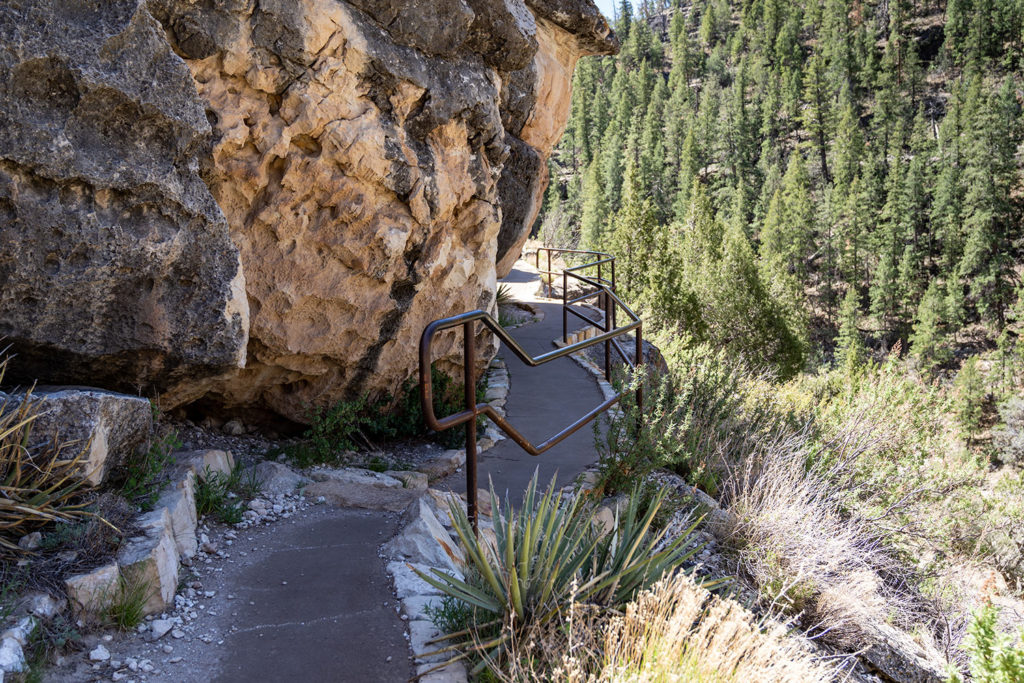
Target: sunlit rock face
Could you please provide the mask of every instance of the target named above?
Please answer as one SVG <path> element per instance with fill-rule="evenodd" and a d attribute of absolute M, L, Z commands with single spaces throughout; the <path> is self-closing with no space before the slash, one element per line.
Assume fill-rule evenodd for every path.
<path fill-rule="evenodd" d="M 230 409 L 261 408 L 301 421 L 310 407 L 360 395 L 394 393 L 416 369 L 419 333 L 434 318 L 491 306 L 496 278 L 509 270 L 537 214 L 547 181 L 546 160 L 567 119 L 572 71 L 580 55 L 615 51 L 616 41 L 590 0 L 353 0 L 161 1 L 73 4 L 66 0 L 0 11 L 16 44 L 39 48 L 6 52 L 5 98 L 0 107 L 0 239 L 13 240 L 23 258 L 0 259 L 0 279 L 22 289 L 0 291 L 6 334 L 33 357 L 61 352 L 47 382 L 76 381 L 123 389 L 131 381 L 170 408 L 202 398 Z M 53 85 L 36 87 L 44 101 L 34 119 L 19 108 L 14 72 L 30 68 L 46 70 Z M 82 310 L 67 313 L 71 329 L 57 330 L 75 290 L 88 292 Z M 441 338 L 436 355 L 457 357 L 457 335 Z M 67 41 L 44 18 L 58 16 L 81 41 Z M 81 119 L 104 133 L 75 134 Z M 32 62 L 36 55 L 57 55 L 55 64 Z"/>

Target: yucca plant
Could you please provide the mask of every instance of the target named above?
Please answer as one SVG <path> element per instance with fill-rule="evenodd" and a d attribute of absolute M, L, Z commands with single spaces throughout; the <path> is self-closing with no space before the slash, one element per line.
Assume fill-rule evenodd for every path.
<path fill-rule="evenodd" d="M 495 300 L 498 306 L 502 306 L 511 304 L 515 302 L 515 299 L 512 293 L 511 287 L 506 283 L 501 283 L 496 290 Z"/>
<path fill-rule="evenodd" d="M 32 425 L 38 416 L 39 402 L 34 400 L 30 388 L 21 398 L 17 406 L 12 399 L 5 399 L 0 406 L 0 555 L 23 552 L 17 545 L 17 538 L 46 524 L 54 522 L 68 522 L 95 515 L 87 510 L 87 502 L 78 499 L 84 482 L 77 472 L 88 444 L 81 446 L 74 457 L 65 458 L 66 445 L 53 444 L 30 448 Z M 9 359 L 0 359 L 0 383 Z"/>
<path fill-rule="evenodd" d="M 536 475 L 526 490 L 522 505 L 517 513 L 506 498 L 503 510 L 492 487 L 490 495 L 494 530 L 493 540 L 475 534 L 464 509 L 453 501 L 449 513 L 466 555 L 467 575 L 479 575 L 478 583 L 461 580 L 436 569 L 429 574 L 417 571 L 418 575 L 436 588 L 472 607 L 477 621 L 470 629 L 448 634 L 437 640 L 453 642 L 437 653 L 453 653 L 452 662 L 476 653 L 483 658 L 476 670 L 499 659 L 513 634 L 524 627 L 549 622 L 572 600 L 610 606 L 621 605 L 691 557 L 698 549 L 689 542 L 696 523 L 659 551 L 667 530 L 652 532 L 652 522 L 665 496 L 664 490 L 655 495 L 644 515 L 639 514 L 641 497 L 635 488 L 623 513 L 617 517 L 612 530 L 604 534 L 594 520 L 594 510 L 582 495 L 561 499 L 554 479 L 538 501 Z M 480 634 L 492 631 L 501 626 L 497 636 L 482 638 Z"/>

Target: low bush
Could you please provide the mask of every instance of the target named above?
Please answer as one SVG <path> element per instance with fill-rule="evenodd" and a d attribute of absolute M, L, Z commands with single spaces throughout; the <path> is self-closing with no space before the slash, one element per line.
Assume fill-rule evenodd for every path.
<path fill-rule="evenodd" d="M 197 485 L 195 495 L 197 513 L 199 516 L 210 515 L 224 524 L 236 524 L 242 521 L 245 508 L 245 501 L 258 496 L 262 489 L 262 484 L 252 470 L 246 471 L 237 466 L 231 473 L 215 472 L 207 468 Z"/>
<path fill-rule="evenodd" d="M 493 541 L 485 534 L 475 535 L 463 508 L 453 502 L 450 513 L 455 530 L 464 548 L 471 576 L 479 576 L 479 582 L 460 580 L 436 569 L 430 574 L 416 572 L 426 581 L 474 610 L 472 628 L 446 636 L 455 643 L 445 650 L 460 652 L 456 659 L 472 655 L 482 658 L 476 670 L 503 659 L 510 642 L 525 629 L 553 621 L 572 601 L 603 605 L 621 605 L 680 565 L 696 551 L 690 539 L 691 528 L 661 548 L 666 532 L 655 533 L 650 530 L 663 496 L 652 501 L 644 515 L 639 514 L 640 496 L 635 492 L 611 531 L 602 535 L 594 522 L 594 510 L 586 505 L 583 495 L 562 499 L 554 481 L 538 499 L 536 476 L 526 491 L 518 513 L 506 499 L 503 507 L 492 489 L 491 502 L 495 524 Z M 499 626 L 498 635 L 489 635 Z"/>
<path fill-rule="evenodd" d="M 181 447 L 181 443 L 176 432 L 168 430 L 162 437 L 152 440 L 148 449 L 133 456 L 125 464 L 123 477 L 120 483 L 120 493 L 127 500 L 136 505 L 143 511 L 148 511 L 153 509 L 165 480 L 165 470 L 172 460 L 171 455 L 175 450 Z"/>
<path fill-rule="evenodd" d="M 691 483 L 714 495 L 717 491 L 720 477 L 756 432 L 764 430 L 776 416 L 762 404 L 744 402 L 750 387 L 765 378 L 727 356 L 726 351 L 714 351 L 705 345 L 691 346 L 679 341 L 663 340 L 663 353 L 671 369 L 667 375 L 644 374 L 616 381 L 623 394 L 619 411 L 607 414 L 595 429 L 595 442 L 600 461 L 599 487 L 606 493 L 627 490 L 654 468 L 665 467 L 683 475 Z M 644 389 L 643 409 L 636 405 L 635 390 L 641 383 Z"/>
<path fill-rule="evenodd" d="M 986 604 L 976 613 L 969 627 L 965 645 L 970 657 L 970 669 L 971 679 L 977 683 L 1018 683 L 1024 680 L 1024 630 L 1016 638 L 998 630 L 998 609 L 990 604 Z M 949 683 L 960 683 L 964 680 L 958 672 L 951 675 Z"/>
<path fill-rule="evenodd" d="M 327 407 L 309 410 L 307 414 L 310 426 L 299 443 L 287 449 L 286 454 L 300 467 L 341 462 L 345 458 L 346 452 L 375 447 L 374 440 L 429 436 L 447 448 L 455 448 L 464 445 L 464 431 L 456 428 L 439 433 L 429 432 L 425 426 L 419 395 L 419 385 L 413 377 L 402 386 L 400 398 L 395 402 L 389 395 L 373 402 L 367 395 L 351 401 L 342 401 Z M 450 376 L 436 368 L 432 368 L 435 414 L 441 417 L 460 411 L 463 405 L 463 390 Z M 481 401 L 487 385 L 481 383 L 477 389 L 477 400 Z"/>

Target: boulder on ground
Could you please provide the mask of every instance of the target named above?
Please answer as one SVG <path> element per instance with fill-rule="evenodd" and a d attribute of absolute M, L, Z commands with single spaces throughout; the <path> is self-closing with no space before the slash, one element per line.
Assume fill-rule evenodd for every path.
<path fill-rule="evenodd" d="M 199 481 L 204 481 L 208 472 L 228 475 L 233 471 L 235 464 L 232 452 L 214 449 L 205 450 L 187 451 L 177 452 L 173 454 L 176 463 L 190 468 Z"/>
<path fill-rule="evenodd" d="M 301 487 L 311 483 L 311 479 L 294 471 L 284 464 L 271 461 L 263 461 L 247 470 L 261 486 L 262 493 L 266 495 L 294 494 Z"/>
<path fill-rule="evenodd" d="M 166 508 L 160 508 L 139 519 L 139 524 L 145 532 L 144 536 L 131 538 L 120 550 L 117 558 L 126 586 L 130 589 L 144 589 L 149 593 L 142 610 L 146 615 L 162 612 L 172 602 L 178 586 L 179 556 L 173 534 L 170 517 Z"/>
<path fill-rule="evenodd" d="M 94 615 L 103 612 L 116 594 L 120 575 L 117 563 L 109 563 L 87 572 L 70 577 L 65 580 L 65 588 L 73 610 L 77 614 L 85 613 Z"/>
<path fill-rule="evenodd" d="M 32 392 L 32 399 L 36 404 L 38 416 L 31 425 L 31 438 L 34 444 L 66 445 L 65 456 L 71 456 L 83 451 L 80 473 L 90 484 L 102 484 L 108 473 L 145 444 L 152 434 L 152 407 L 147 399 L 90 388 L 53 388 L 41 387 Z M 19 405 L 24 398 L 24 394 L 7 394 L 0 392 L 0 405 L 11 409 Z"/>
<path fill-rule="evenodd" d="M 13 627 L 0 634 L 0 682 L 4 677 L 4 673 L 18 673 L 26 671 L 28 667 L 23 648 L 27 646 L 33 632 L 38 624 L 32 616 L 25 616 Z"/>
<path fill-rule="evenodd" d="M 445 477 L 464 465 L 466 460 L 466 454 L 464 449 L 452 449 L 446 451 L 436 458 L 430 460 L 420 465 L 417 469 L 420 472 L 427 475 L 428 479 L 432 481 Z"/>
<path fill-rule="evenodd" d="M 405 488 L 417 490 L 426 490 L 428 486 L 428 478 L 426 474 L 415 471 L 398 470 L 400 471 L 390 470 L 383 473 L 402 482 Z"/>

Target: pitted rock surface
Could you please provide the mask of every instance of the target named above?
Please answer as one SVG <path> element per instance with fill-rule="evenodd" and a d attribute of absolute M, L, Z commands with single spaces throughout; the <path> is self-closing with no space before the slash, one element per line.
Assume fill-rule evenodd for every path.
<path fill-rule="evenodd" d="M 225 372 L 244 364 L 248 325 L 248 307 L 238 255 L 223 215 L 199 174 L 199 157 L 207 153 L 211 130 L 187 68 L 169 47 L 161 27 L 142 3 L 130 0 L 76 4 L 74 12 L 63 2 L 41 0 L 0 5 L 0 234 L 0 335 L 18 356 L 6 379 L 89 385 L 148 395 L 184 382 Z"/>
<path fill-rule="evenodd" d="M 618 43 L 590 0 L 416 0 L 320 0 L 202 3 L 180 0 L 142 0 L 76 5 L 81 11 L 63 13 L 57 0 L 34 0 L 0 9 L 4 50 L 0 80 L 0 292 L 3 333 L 21 354 L 20 374 L 62 384 L 85 375 L 100 386 L 160 394 L 160 405 L 167 409 L 202 398 L 229 408 L 260 408 L 305 422 L 308 408 L 362 395 L 396 393 L 417 366 L 416 347 L 421 329 L 434 318 L 492 305 L 496 278 L 509 270 L 537 214 L 547 181 L 546 161 L 567 120 L 572 72 L 582 54 L 614 52 Z M 455 334 L 440 339 L 436 357 L 457 363 Z"/>

